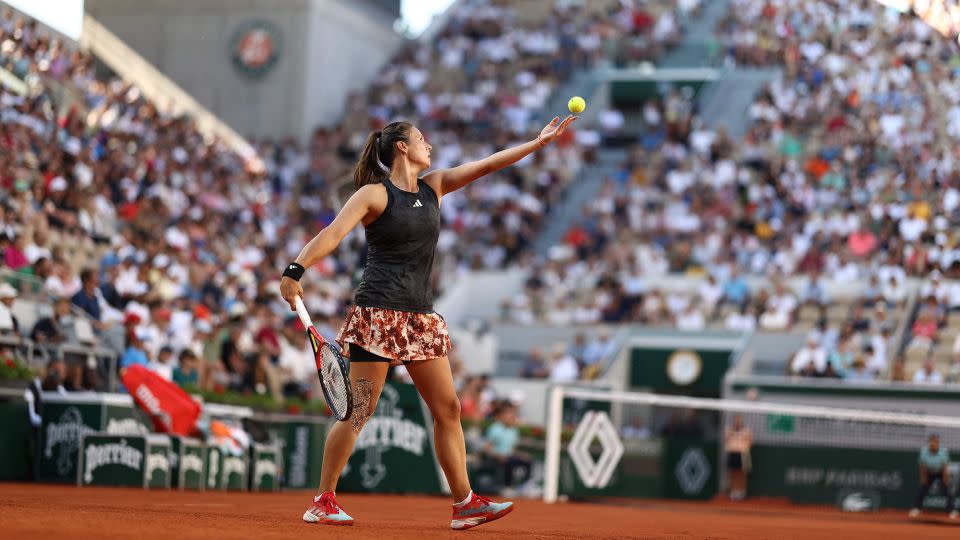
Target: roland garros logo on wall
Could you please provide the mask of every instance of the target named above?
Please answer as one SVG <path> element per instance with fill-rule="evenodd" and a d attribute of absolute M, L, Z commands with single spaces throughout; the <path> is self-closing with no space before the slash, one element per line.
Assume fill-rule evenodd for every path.
<path fill-rule="evenodd" d="M 280 55 L 282 43 L 280 30 L 273 23 L 263 20 L 257 20 L 244 23 L 236 30 L 230 44 L 230 54 L 235 68 L 244 75 L 253 78 L 262 78 L 274 67 Z"/>

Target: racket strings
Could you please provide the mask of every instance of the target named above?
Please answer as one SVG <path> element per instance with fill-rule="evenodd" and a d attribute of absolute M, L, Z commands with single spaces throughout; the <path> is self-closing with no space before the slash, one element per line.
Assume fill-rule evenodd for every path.
<path fill-rule="evenodd" d="M 321 376 L 323 384 L 327 391 L 330 403 L 329 404 L 333 410 L 334 415 L 340 418 L 344 417 L 349 407 L 348 383 L 340 366 L 340 361 L 335 352 L 328 346 L 322 347 L 323 365 L 321 371 Z"/>

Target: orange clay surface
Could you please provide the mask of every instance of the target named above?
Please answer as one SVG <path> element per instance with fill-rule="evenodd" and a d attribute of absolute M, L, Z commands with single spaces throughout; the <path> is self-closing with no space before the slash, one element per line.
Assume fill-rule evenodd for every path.
<path fill-rule="evenodd" d="M 927 513 L 920 520 L 909 520 L 903 511 L 868 514 L 846 514 L 829 507 L 798 507 L 776 501 L 686 503 L 682 502 L 634 500 L 620 504 L 561 503 L 551 506 L 535 500 L 517 500 L 515 512 L 495 522 L 462 532 L 449 531 L 450 502 L 445 498 L 412 496 L 341 494 L 339 501 L 356 520 L 354 527 L 335 527 L 305 524 L 300 519 L 312 495 L 308 492 L 248 493 L 153 491 L 112 488 L 80 488 L 71 486 L 0 483 L 0 538 L 105 539 L 165 540 L 226 538 L 233 540 L 256 540 L 306 538 L 414 539 L 467 537 L 489 538 L 569 538 L 729 539 L 902 539 L 915 540 L 960 538 L 960 522 L 952 522 L 939 514 Z"/>

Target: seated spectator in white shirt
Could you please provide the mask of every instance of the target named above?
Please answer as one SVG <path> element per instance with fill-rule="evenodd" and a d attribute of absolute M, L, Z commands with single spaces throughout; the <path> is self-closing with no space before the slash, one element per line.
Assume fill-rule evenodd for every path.
<path fill-rule="evenodd" d="M 173 351 L 169 346 L 165 345 L 160 348 L 155 361 L 151 362 L 149 366 L 151 370 L 155 372 L 167 381 L 173 381 L 173 371 L 175 366 L 173 364 Z"/>
<path fill-rule="evenodd" d="M 941 275 L 940 271 L 935 269 L 930 273 L 930 280 L 921 287 L 920 292 L 921 299 L 932 297 L 936 298 L 937 302 L 941 304 L 947 304 L 950 299 L 950 289 L 941 280 Z"/>
<path fill-rule="evenodd" d="M 925 362 L 923 367 L 914 374 L 913 379 L 913 383 L 924 384 L 943 384 L 944 380 L 942 375 L 936 370 L 932 359 L 928 358 Z"/>
<path fill-rule="evenodd" d="M 717 305 L 723 294 L 723 288 L 712 274 L 709 274 L 706 279 L 699 285 L 699 295 L 702 301 L 705 312 L 712 316 Z"/>
<path fill-rule="evenodd" d="M 762 329 L 767 330 L 786 330 L 790 325 L 790 317 L 788 313 L 768 307 L 766 311 L 759 317 L 759 324 Z"/>
<path fill-rule="evenodd" d="M 684 311 L 676 316 L 676 328 L 680 330 L 689 331 L 697 331 L 705 328 L 705 318 L 695 302 L 691 302 Z"/>
<path fill-rule="evenodd" d="M 739 312 L 734 311 L 729 314 L 725 321 L 725 328 L 729 330 L 745 332 L 755 330 L 757 323 L 754 311 L 754 307 L 750 304 L 745 304 L 741 307 Z"/>
<path fill-rule="evenodd" d="M 881 294 L 883 298 L 891 308 L 899 307 L 904 303 L 907 293 L 905 285 L 894 276 L 891 276 L 882 287 L 881 290 Z"/>
<path fill-rule="evenodd" d="M 827 305 L 829 302 L 829 298 L 820 278 L 819 272 L 812 272 L 801 293 L 801 300 L 803 304 L 814 305 L 820 307 Z"/>
<path fill-rule="evenodd" d="M 579 367 L 573 357 L 566 352 L 567 347 L 565 343 L 558 343 L 554 349 L 552 355 L 549 379 L 553 382 L 559 382 L 559 383 L 576 381 L 579 377 Z"/>
<path fill-rule="evenodd" d="M 827 361 L 827 351 L 818 345 L 817 339 L 813 336 L 808 336 L 807 345 L 795 354 L 790 364 L 790 373 L 796 375 L 808 373 L 811 368 L 814 373 L 821 374 L 825 372 Z"/>

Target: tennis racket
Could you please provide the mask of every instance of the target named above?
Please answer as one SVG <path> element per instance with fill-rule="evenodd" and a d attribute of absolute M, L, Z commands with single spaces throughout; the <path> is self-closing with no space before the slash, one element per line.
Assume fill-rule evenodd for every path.
<path fill-rule="evenodd" d="M 349 419 L 352 412 L 352 392 L 347 364 L 338 350 L 324 339 L 313 325 L 301 298 L 297 297 L 295 303 L 297 313 L 304 326 L 314 352 L 316 366 L 325 400 L 335 418 L 341 421 Z"/>

